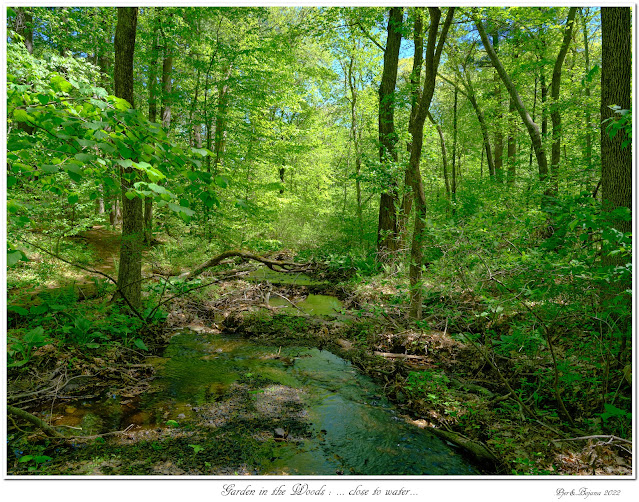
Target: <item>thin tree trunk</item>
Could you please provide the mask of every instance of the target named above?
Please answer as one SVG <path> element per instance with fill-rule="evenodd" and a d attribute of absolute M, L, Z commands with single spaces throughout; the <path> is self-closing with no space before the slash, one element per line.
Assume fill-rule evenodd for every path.
<path fill-rule="evenodd" d="M 29 54 L 33 54 L 34 45 L 33 44 L 33 17 L 31 11 L 23 7 L 17 7 L 15 10 L 16 14 L 15 25 L 15 31 L 23 38 L 23 42 Z"/>
<path fill-rule="evenodd" d="M 387 30 L 387 41 L 384 56 L 384 65 L 379 92 L 379 139 L 380 145 L 379 152 L 380 162 L 384 165 L 397 162 L 398 156 L 396 149 L 397 137 L 394 126 L 395 90 L 398 68 L 399 51 L 401 43 L 401 29 L 403 14 L 403 8 L 399 7 L 390 8 Z M 398 244 L 398 227 L 395 207 L 398 200 L 397 185 L 391 181 L 387 190 L 381 194 L 380 201 L 377 240 L 378 261 L 387 262 L 393 261 Z"/>
<path fill-rule="evenodd" d="M 227 112 L 230 95 L 229 97 L 230 87 L 227 80 L 231 77 L 232 68 L 230 64 L 225 70 L 225 83 L 218 87 L 218 102 L 215 131 L 215 143 L 214 147 L 215 151 L 214 173 L 218 173 L 220 164 L 223 164 L 223 157 L 225 149 L 227 134 L 226 128 L 227 118 Z"/>
<path fill-rule="evenodd" d="M 165 50 L 165 55 L 163 60 L 162 79 L 162 110 L 161 112 L 162 126 L 168 135 L 171 123 L 172 98 L 171 96 L 172 90 L 172 78 L 173 56 L 166 53 L 168 50 L 167 43 L 165 40 L 164 50 Z"/>
<path fill-rule="evenodd" d="M 456 212 L 456 202 L 457 180 L 456 170 L 457 164 L 457 148 L 458 126 L 458 119 L 457 115 L 458 109 L 458 97 L 459 89 L 455 84 L 454 93 L 453 120 L 453 140 L 452 163 L 452 167 L 451 176 L 452 180 L 451 191 L 451 198 L 453 205 L 452 211 L 454 216 Z M 482 154 L 482 169 L 483 167 L 483 152 Z"/>
<path fill-rule="evenodd" d="M 502 182 L 503 178 L 503 136 L 502 125 L 503 115 L 502 111 L 500 78 L 496 71 L 494 77 L 494 88 L 497 110 L 495 117 L 494 151 L 493 160 L 494 158 L 494 164 L 495 178 L 498 182 Z M 492 35 L 493 41 L 493 46 L 497 54 L 498 52 L 499 35 L 497 31 Z"/>
<path fill-rule="evenodd" d="M 507 184 L 513 184 L 516 177 L 516 136 L 517 132 L 516 123 L 514 119 L 515 110 L 515 104 L 511 96 L 509 103 L 509 114 L 508 118 L 509 126 L 509 133 L 507 143 L 507 155 L 508 171 Z"/>
<path fill-rule="evenodd" d="M 435 121 L 430 112 L 429 111 L 428 117 L 432 124 L 436 127 L 440 140 L 440 145 L 442 154 L 443 174 L 447 199 L 450 200 L 451 195 L 448 177 L 447 156 L 447 151 L 445 143 L 445 139 L 443 133 L 442 127 L 437 123 Z"/>
<path fill-rule="evenodd" d="M 159 55 L 158 27 L 156 22 L 154 35 L 150 52 L 149 73 L 148 85 L 149 95 L 149 120 L 152 124 L 157 122 L 157 70 Z M 147 196 L 144 200 L 143 218 L 144 234 L 144 244 L 149 245 L 152 243 L 152 225 L 153 199 Z"/>
<path fill-rule="evenodd" d="M 415 223 L 411 248 L 411 257 L 409 274 L 411 299 L 409 316 L 413 319 L 421 319 L 422 313 L 422 270 L 424 253 L 423 249 L 425 238 L 426 201 L 420 169 L 420 163 L 423 140 L 424 123 L 427 116 L 435 89 L 435 80 L 444 43 L 453 18 L 455 9 L 449 6 L 445 21 L 442 27 L 441 34 L 437 43 L 438 30 L 442 11 L 436 7 L 429 7 L 430 24 L 426 49 L 424 86 L 420 97 L 418 110 L 410 132 L 412 137 L 411 150 L 409 165 L 416 207 L 415 216 Z"/>
<path fill-rule="evenodd" d="M 548 174 L 548 168 L 547 159 L 538 125 L 531 118 L 516 88 L 494 50 L 487 36 L 481 20 L 476 19 L 475 22 L 484 46 L 494 67 L 495 67 L 515 104 L 516 108 L 526 127 L 534 147 L 539 169 L 539 175 L 542 180 L 546 178 Z"/>
<path fill-rule="evenodd" d="M 357 91 L 355 78 L 353 72 L 354 57 L 351 54 L 348 70 L 348 84 L 351 94 L 351 134 L 354 147 L 355 161 L 355 174 L 356 196 L 357 209 L 358 231 L 360 245 L 363 238 L 363 220 L 360 177 L 361 171 L 361 155 L 359 139 L 360 135 L 358 129 L 356 113 L 357 99 Z"/>
<path fill-rule="evenodd" d="M 588 167 L 588 175 L 590 176 L 592 169 L 592 125 L 590 107 L 590 99 L 591 97 L 590 84 L 585 78 L 584 80 L 585 108 L 584 106 L 586 132 L 585 141 L 585 162 Z M 582 8 L 581 13 L 581 17 L 583 24 L 584 50 L 585 68 L 585 74 L 587 77 L 590 72 L 589 41 L 588 36 L 587 16 L 590 8 L 585 9 L 586 13 L 584 15 L 584 9 Z"/>
<path fill-rule="evenodd" d="M 413 30 L 414 36 L 414 52 L 413 65 L 410 78 L 411 92 L 411 108 L 409 120 L 409 132 L 412 128 L 418 111 L 420 94 L 420 80 L 423 61 L 423 45 L 424 41 L 423 30 L 423 8 L 416 8 L 414 14 L 415 17 Z M 398 224 L 398 232 L 401 243 L 400 248 L 404 249 L 404 242 L 407 235 L 408 223 L 413 203 L 411 169 L 407 168 L 404 174 L 404 192 Z M 409 154 L 411 150 L 411 143 L 407 141 L 407 148 Z"/>
<path fill-rule="evenodd" d="M 561 114 L 558 103 L 560 95 L 561 75 L 562 67 L 572 38 L 572 34 L 577 7 L 570 7 L 567 18 L 563 41 L 553 69 L 551 89 L 551 97 L 552 101 L 551 110 L 551 117 L 553 129 L 553 139 L 551 151 L 551 166 L 552 188 L 554 194 L 558 194 L 558 180 L 559 166 L 561 158 Z"/>
<path fill-rule="evenodd" d="M 142 201 L 138 196 L 131 199 L 123 196 L 133 184 L 124 176 L 133 174 L 133 168 L 121 168 L 122 204 L 123 214 L 122 233 L 118 279 L 118 293 L 126 298 L 128 302 L 135 310 L 141 306 L 141 274 L 142 256 L 141 252 L 143 235 Z M 137 7 L 119 7 L 117 24 L 114 43 L 115 47 L 115 62 L 114 75 L 115 95 L 125 100 L 134 108 L 133 75 L 133 65 L 138 11 Z"/>

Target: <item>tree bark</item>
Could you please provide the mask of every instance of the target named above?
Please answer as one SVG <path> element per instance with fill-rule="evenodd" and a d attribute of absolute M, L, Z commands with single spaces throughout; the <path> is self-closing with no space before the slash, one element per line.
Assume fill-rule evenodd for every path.
<path fill-rule="evenodd" d="M 162 122 L 162 126 L 168 134 L 171 123 L 171 107 L 172 101 L 171 97 L 172 89 L 172 78 L 173 56 L 167 51 L 169 51 L 166 40 L 164 45 L 165 55 L 163 60 L 162 79 L 162 109 L 161 114 Z"/>
<path fill-rule="evenodd" d="M 547 159 L 538 125 L 531 118 L 516 88 L 494 50 L 487 36 L 481 20 L 477 19 L 475 21 L 477 27 L 483 44 L 494 67 L 495 67 L 511 97 L 515 101 L 515 106 L 526 127 L 532 142 L 539 168 L 539 175 L 542 180 L 546 178 L 548 174 L 548 168 Z"/>
<path fill-rule="evenodd" d="M 159 29 L 156 21 L 154 29 L 154 34 L 150 54 L 148 86 L 149 94 L 149 121 L 153 123 L 157 122 L 157 71 L 159 56 Z M 143 218 L 144 234 L 144 244 L 149 245 L 152 243 L 152 227 L 153 199 L 147 196 L 144 200 L 144 214 Z"/>
<path fill-rule="evenodd" d="M 387 30 L 387 41 L 384 56 L 384 65 L 379 92 L 379 112 L 378 123 L 380 148 L 379 153 L 381 165 L 397 162 L 398 157 L 396 149 L 397 137 L 394 125 L 395 89 L 398 70 L 399 51 L 401 43 L 401 27 L 403 15 L 403 8 L 399 7 L 390 8 Z M 397 185 L 391 182 L 387 191 L 381 193 L 378 225 L 377 242 L 378 260 L 384 262 L 392 262 L 397 249 L 398 227 L 395 207 L 398 200 Z"/>
<path fill-rule="evenodd" d="M 498 74 L 495 71 L 494 78 L 494 90 L 496 102 L 495 124 L 494 145 L 494 165 L 495 179 L 501 183 L 503 179 L 503 143 L 504 135 L 502 130 L 503 124 L 502 126 L 503 115 L 502 111 L 500 79 Z M 499 34 L 496 31 L 492 36 L 495 53 L 498 53 Z"/>
<path fill-rule="evenodd" d="M 118 276 L 118 294 L 125 297 L 132 307 L 139 310 L 141 303 L 141 253 L 143 233 L 142 200 L 138 197 L 129 199 L 124 195 L 132 185 L 130 178 L 134 175 L 133 168 L 121 168 L 122 206 L 123 219 L 119 269 Z M 114 42 L 115 52 L 114 83 L 116 96 L 125 100 L 134 108 L 133 75 L 133 66 L 138 10 L 134 7 L 119 7 L 117 24 Z"/>
<path fill-rule="evenodd" d="M 415 9 L 414 28 L 413 26 L 414 52 L 413 65 L 410 78 L 411 92 L 411 108 L 409 120 L 409 132 L 412 128 L 418 111 L 420 95 L 420 80 L 423 61 L 423 45 L 424 41 L 423 26 L 423 8 L 419 7 Z M 398 227 L 399 236 L 401 243 L 400 248 L 404 248 L 404 243 L 406 236 L 410 214 L 412 209 L 413 201 L 411 170 L 407 168 L 404 174 L 404 194 L 402 198 L 401 212 L 399 216 Z M 407 149 L 410 154 L 412 144 L 408 141 Z"/>
<path fill-rule="evenodd" d="M 561 114 L 558 104 L 560 94 L 561 76 L 562 68 L 572 37 L 575 16 L 577 11 L 577 7 L 570 7 L 567 18 L 563 41 L 553 69 L 551 88 L 551 118 L 553 129 L 553 139 L 551 151 L 551 166 L 552 190 L 555 195 L 558 193 L 558 180 L 559 166 L 561 158 Z"/>
<path fill-rule="evenodd" d="M 464 71 L 466 80 L 462 79 L 466 92 L 467 97 L 476 113 L 480 125 L 480 129 L 482 133 L 483 140 L 486 153 L 486 158 L 490 176 L 495 178 L 496 174 L 496 168 L 495 161 L 493 157 L 489 133 L 484 114 L 477 101 L 476 96 L 470 75 L 465 69 Z"/>
<path fill-rule="evenodd" d="M 438 66 L 445 39 L 454 15 L 454 7 L 449 7 L 439 40 L 437 41 L 438 30 L 441 17 L 441 10 L 436 7 L 429 7 L 430 23 L 426 48 L 424 85 L 419 101 L 419 105 L 411 133 L 412 139 L 409 163 L 416 207 L 414 228 L 411 246 L 410 277 L 410 289 L 411 299 L 409 316 L 414 319 L 421 319 L 422 311 L 422 284 L 423 248 L 425 237 L 426 202 L 420 168 L 420 163 L 423 140 L 424 123 L 428 113 L 434 92 Z"/>
<path fill-rule="evenodd" d="M 447 155 L 447 151 L 444 137 L 442 127 L 437 123 L 435 121 L 430 112 L 429 111 L 428 117 L 432 124 L 436 127 L 440 140 L 440 145 L 442 154 L 443 176 L 445 185 L 446 195 L 447 199 L 450 200 L 450 188 L 448 176 Z"/>
<path fill-rule="evenodd" d="M 516 123 L 514 119 L 515 110 L 515 104 L 511 96 L 509 103 L 509 114 L 508 118 L 509 126 L 509 131 L 507 143 L 507 161 L 508 167 L 507 184 L 513 184 L 516 177 L 516 136 L 517 132 Z"/>
<path fill-rule="evenodd" d="M 223 157 L 225 150 L 227 134 L 226 129 L 230 87 L 228 81 L 231 75 L 232 68 L 229 64 L 225 70 L 225 79 L 223 84 L 218 87 L 218 101 L 215 130 L 215 141 L 214 148 L 215 154 L 214 173 L 218 172 L 220 164 L 223 164 Z"/>
<path fill-rule="evenodd" d="M 593 141 L 590 105 L 590 99 L 591 95 L 590 88 L 590 83 L 584 79 L 584 91 L 586 104 L 584 108 L 586 133 L 585 140 L 585 162 L 588 167 L 589 177 L 592 170 L 592 139 Z M 588 36 L 587 15 L 589 8 L 585 9 L 586 13 L 584 15 L 584 9 L 582 8 L 581 13 L 581 17 L 583 25 L 584 51 L 585 75 L 588 76 L 590 69 L 589 44 Z"/>
<path fill-rule="evenodd" d="M 31 12 L 25 8 L 21 7 L 17 7 L 15 10 L 16 14 L 15 25 L 15 31 L 23 38 L 23 42 L 29 54 L 33 54 L 34 47 L 33 42 L 33 17 Z"/>
<path fill-rule="evenodd" d="M 355 56 L 351 55 L 347 74 L 348 84 L 351 95 L 351 135 L 354 147 L 355 161 L 355 175 L 356 195 L 358 230 L 359 241 L 361 245 L 363 237 L 363 218 L 362 209 L 361 186 L 360 180 L 362 156 L 360 143 L 361 133 L 358 128 L 356 110 L 358 94 L 355 77 L 353 73 L 354 57 Z"/>
<path fill-rule="evenodd" d="M 627 138 L 625 131 L 619 131 L 612 139 L 607 131 L 608 119 L 616 120 L 618 116 L 609 107 L 615 105 L 627 110 L 631 108 L 632 59 L 631 44 L 631 15 L 629 7 L 603 7 L 601 11 L 602 25 L 602 63 L 601 86 L 601 104 L 600 109 L 603 126 L 601 130 L 602 184 L 602 199 L 605 210 L 610 211 L 620 207 L 632 208 L 632 147 L 629 145 L 624 148 L 621 143 Z M 617 220 L 613 223 L 620 232 L 631 232 L 631 221 Z"/>

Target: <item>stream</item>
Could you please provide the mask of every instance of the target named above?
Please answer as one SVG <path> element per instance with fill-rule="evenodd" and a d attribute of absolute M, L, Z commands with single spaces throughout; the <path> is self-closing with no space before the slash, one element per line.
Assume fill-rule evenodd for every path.
<path fill-rule="evenodd" d="M 80 426 L 86 434 L 124 429 L 134 423 L 137 430 L 152 430 L 169 425 L 180 426 L 191 423 L 199 430 L 214 430 L 226 427 L 232 422 L 249 424 L 244 433 L 262 442 L 271 442 L 271 447 L 253 470 L 253 474 L 333 475 L 338 474 L 381 475 L 471 475 L 480 473 L 451 447 L 428 432 L 404 421 L 383 395 L 383 390 L 348 362 L 329 352 L 316 349 L 257 345 L 246 339 L 201 331 L 181 330 L 173 336 L 162 357 L 148 358 L 158 371 L 152 390 L 141 396 L 128 398 L 112 393 L 100 399 L 65 404 L 63 415 L 55 425 Z"/>

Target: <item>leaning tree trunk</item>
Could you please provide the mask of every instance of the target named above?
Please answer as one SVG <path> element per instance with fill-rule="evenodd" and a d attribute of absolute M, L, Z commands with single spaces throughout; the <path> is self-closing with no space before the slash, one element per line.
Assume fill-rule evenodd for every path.
<path fill-rule="evenodd" d="M 396 163 L 398 158 L 396 149 L 397 137 L 394 125 L 395 89 L 398 70 L 399 51 L 401 43 L 401 28 L 403 13 L 403 7 L 391 7 L 387 31 L 387 41 L 384 56 L 384 65 L 379 93 L 379 108 L 378 125 L 380 146 L 379 155 L 381 164 Z M 396 183 L 391 182 L 387 191 L 381 193 L 378 226 L 377 245 L 378 259 L 383 262 L 392 262 L 397 247 L 398 227 L 395 207 L 398 200 L 398 196 Z"/>
<path fill-rule="evenodd" d="M 419 106 L 421 73 L 423 62 L 423 52 L 424 36 L 423 29 L 422 8 L 416 8 L 414 14 L 414 52 L 413 65 L 410 78 L 411 90 L 411 109 L 409 121 L 409 131 L 413 129 Z M 398 231 L 401 243 L 398 247 L 403 249 L 405 240 L 407 235 L 408 222 L 412 208 L 413 200 L 411 170 L 406 168 L 404 180 L 404 191 L 398 223 Z M 412 147 L 409 141 L 407 147 L 409 154 Z"/>
<path fill-rule="evenodd" d="M 502 130 L 503 126 L 502 122 L 503 118 L 501 90 L 499 75 L 495 72 L 493 77 L 494 85 L 494 93 L 496 100 L 496 112 L 494 116 L 495 120 L 494 147 L 494 156 L 493 154 L 494 163 L 495 179 L 499 182 L 503 182 L 503 145 L 504 135 Z M 493 44 L 496 54 L 498 50 L 499 36 L 498 31 L 492 34 Z"/>
<path fill-rule="evenodd" d="M 435 88 L 435 82 L 441 54 L 446 36 L 454 15 L 454 8 L 450 6 L 440 35 L 439 42 L 437 42 L 438 29 L 442 11 L 436 7 L 429 7 L 430 23 L 427 42 L 425 62 L 425 76 L 423 90 L 420 95 L 418 110 L 410 132 L 412 137 L 411 149 L 409 163 L 416 209 L 413 236 L 411 244 L 410 267 L 409 271 L 411 300 L 409 316 L 414 319 L 421 319 L 422 311 L 422 280 L 423 250 L 425 235 L 426 201 L 420 169 L 420 163 L 423 140 L 424 123 L 428 114 Z"/>
<path fill-rule="evenodd" d="M 141 302 L 141 278 L 143 225 L 142 210 L 142 201 L 139 197 L 127 198 L 125 194 L 133 184 L 127 178 L 134 174 L 133 167 L 125 168 L 121 167 L 122 209 L 123 215 L 122 232 L 118 278 L 118 295 L 124 296 L 132 308 L 139 309 Z M 125 100 L 134 108 L 133 75 L 133 67 L 138 9 L 134 7 L 119 7 L 117 24 L 114 42 L 115 52 L 114 81 L 116 96 Z"/>
<path fill-rule="evenodd" d="M 516 88 L 494 50 L 488 38 L 485 30 L 483 24 L 480 19 L 476 19 L 475 23 L 478 29 L 484 47 L 488 54 L 491 61 L 501 78 L 512 99 L 514 100 L 515 106 L 527 129 L 534 149 L 538 164 L 540 179 L 545 179 L 548 174 L 548 168 L 547 159 L 538 125 L 531 118 Z"/>

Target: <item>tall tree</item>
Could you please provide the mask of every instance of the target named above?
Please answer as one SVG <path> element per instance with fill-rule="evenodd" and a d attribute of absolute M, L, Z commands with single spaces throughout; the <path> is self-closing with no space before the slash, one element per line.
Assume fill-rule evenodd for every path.
<path fill-rule="evenodd" d="M 30 9 L 19 7 L 15 9 L 16 14 L 15 23 L 15 31 L 23 38 L 23 42 L 29 53 L 33 54 L 34 47 L 33 42 L 33 16 Z"/>
<path fill-rule="evenodd" d="M 548 168 L 547 159 L 538 125 L 534 122 L 526 108 L 521 97 L 514 84 L 492 46 L 489 40 L 482 22 L 477 16 L 475 22 L 485 49 L 492 63 L 514 102 L 515 106 L 527 129 L 534 149 L 538 164 L 540 179 L 545 179 L 548 174 Z"/>
<path fill-rule="evenodd" d="M 123 216 L 122 231 L 118 277 L 118 291 L 134 309 L 139 309 L 141 302 L 141 274 L 143 227 L 142 200 L 138 197 L 129 198 L 124 195 L 132 185 L 135 175 L 133 167 L 126 167 L 120 166 L 120 173 L 122 192 L 122 208 Z M 134 90 L 133 65 L 138 14 L 138 7 L 119 7 L 114 42 L 115 55 L 114 76 L 115 95 L 125 100 L 134 108 Z"/>
<path fill-rule="evenodd" d="M 410 258 L 410 285 L 411 289 L 410 318 L 420 319 L 422 314 L 422 283 L 423 249 L 425 238 L 426 201 L 420 168 L 420 163 L 423 143 L 424 123 L 428 113 L 434 92 L 438 66 L 446 37 L 454 15 L 454 7 L 449 7 L 438 41 L 438 35 L 441 16 L 441 8 L 429 7 L 430 24 L 426 47 L 424 84 L 419 96 L 417 113 L 413 122 L 410 133 L 412 138 L 409 164 L 408 168 L 411 172 L 412 187 L 415 199 L 416 211 Z"/>
<path fill-rule="evenodd" d="M 604 124 L 619 118 L 611 108 L 615 106 L 630 111 L 631 105 L 632 61 L 631 40 L 631 15 L 629 7 L 603 7 L 601 11 L 602 27 L 602 62 L 601 85 L 601 117 Z M 613 210 L 618 207 L 632 208 L 632 150 L 629 145 L 624 147 L 624 143 L 627 139 L 623 130 L 613 136 L 608 132 L 606 127 L 601 128 L 602 180 L 602 201 L 606 210 Z M 631 231 L 631 221 L 618 220 L 614 223 L 618 230 L 625 232 Z"/>
<path fill-rule="evenodd" d="M 395 90 L 397 78 L 399 53 L 402 38 L 401 31 L 403 12 L 403 8 L 397 7 L 391 7 L 389 13 L 389 17 L 387 29 L 387 40 L 384 55 L 384 65 L 379 92 L 379 155 L 381 164 L 396 163 L 399 158 L 396 150 L 397 136 L 394 123 L 395 97 Z M 398 229 L 396 213 L 396 205 L 398 201 L 397 184 L 391 181 L 389 188 L 381 194 L 380 203 L 377 240 L 378 260 L 386 262 L 392 261 L 394 253 L 397 248 Z"/>
<path fill-rule="evenodd" d="M 571 41 L 575 16 L 577 11 L 577 7 L 570 7 L 567 18 L 563 41 L 554 65 L 553 70 L 551 86 L 551 97 L 552 101 L 551 110 L 551 118 L 553 129 L 553 138 L 551 152 L 551 175 L 553 179 L 553 185 L 552 189 L 556 195 L 558 191 L 558 173 L 561 155 L 561 111 L 558 103 L 560 94 L 561 74 L 564 61 Z"/>

